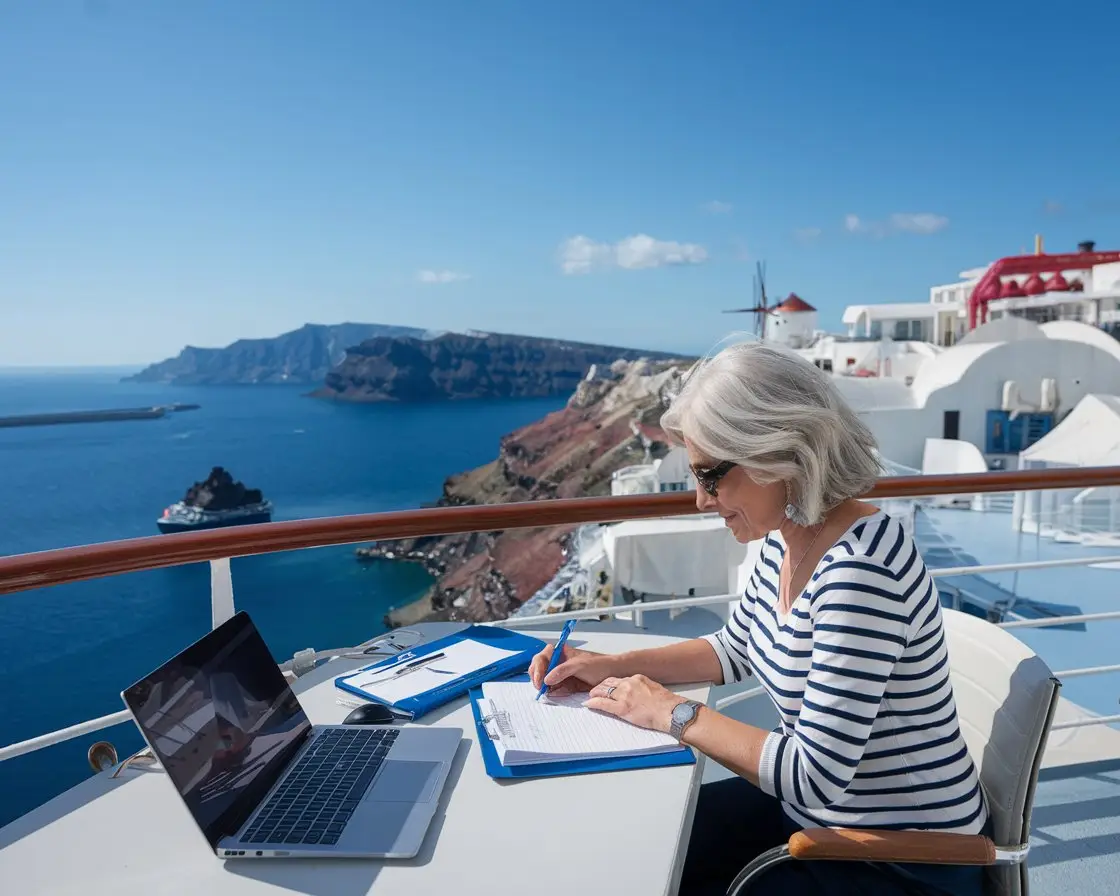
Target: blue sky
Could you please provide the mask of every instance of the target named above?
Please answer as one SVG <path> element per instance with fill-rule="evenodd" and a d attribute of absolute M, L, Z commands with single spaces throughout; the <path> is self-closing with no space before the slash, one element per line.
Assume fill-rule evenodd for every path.
<path fill-rule="evenodd" d="M 1108 108 L 1120 71 L 1109 37 L 1120 29 L 1120 7 L 1104 1 L 1078 4 L 825 2 L 515 2 L 511 0 L 127 3 L 116 0 L 0 2 L 0 365 L 142 363 L 173 354 L 185 344 L 221 345 L 243 336 L 271 336 L 304 323 L 349 320 L 536 334 L 698 352 L 753 320 L 720 311 L 750 303 L 754 260 L 766 260 L 770 293 L 796 292 L 820 308 L 822 324 L 837 328 L 845 304 L 927 300 L 929 285 L 953 280 L 960 270 L 1029 248 L 1037 231 L 1053 251 L 1093 238 L 1101 248 L 1120 248 L 1120 122 Z"/>

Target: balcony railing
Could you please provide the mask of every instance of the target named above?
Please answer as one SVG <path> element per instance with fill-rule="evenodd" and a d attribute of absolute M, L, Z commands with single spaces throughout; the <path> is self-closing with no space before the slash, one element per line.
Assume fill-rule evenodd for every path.
<path fill-rule="evenodd" d="M 275 522 L 196 532 L 154 536 L 59 549 L 0 558 L 0 594 L 138 571 L 234 557 L 333 545 L 488 531 L 611 522 L 698 514 L 694 492 L 618 497 L 562 499 L 503 504 L 448 507 Z M 1116 485 L 1120 485 L 1120 467 L 1091 467 L 1070 469 L 889 477 L 880 480 L 865 496 L 869 500 Z"/>
<path fill-rule="evenodd" d="M 132 539 L 0 558 L 0 595 L 137 571 L 207 561 L 211 564 L 212 619 L 215 626 L 232 616 L 235 608 L 229 561 L 232 557 L 342 544 L 513 529 L 614 522 L 699 514 L 693 492 L 622 497 L 565 499 L 506 504 L 438 508 L 291 521 Z M 869 500 L 1120 485 L 1120 466 L 969 474 L 888 477 L 880 480 L 866 496 Z M 739 599 L 727 594 L 603 607 L 531 617 L 513 617 L 491 623 L 509 628 L 628 613 L 640 627 L 641 613 L 720 604 Z M 130 720 L 129 714 L 122 711 L 0 748 L 0 762 Z M 1120 562 L 1120 556 L 1100 557 L 935 569 L 930 572 L 935 577 Z M 998 623 L 1002 627 L 1013 628 L 1120 619 L 1120 611 Z M 299 656 L 300 666 L 361 649 L 361 645 Z M 1067 670 L 1056 675 L 1074 677 L 1120 671 L 1120 664 Z M 1058 728 L 1120 721 L 1120 715 L 1065 722 Z M 757 689 L 728 697 L 721 707 L 756 695 Z M 291 675 L 293 661 L 281 665 Z"/>

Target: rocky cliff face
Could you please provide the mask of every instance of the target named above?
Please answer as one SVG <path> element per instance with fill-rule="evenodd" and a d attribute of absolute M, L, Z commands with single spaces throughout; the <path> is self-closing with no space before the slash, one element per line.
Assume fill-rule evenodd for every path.
<path fill-rule="evenodd" d="M 308 324 L 298 329 L 272 338 L 239 340 L 223 348 L 202 348 L 187 346 L 175 357 L 152 365 L 126 379 L 143 382 L 162 382 L 180 385 L 211 385 L 283 383 L 319 385 L 330 371 L 345 358 L 347 349 L 375 336 L 387 337 L 402 336 L 422 338 L 424 331 L 416 328 L 357 323 L 344 323 L 335 325 Z"/>
<path fill-rule="evenodd" d="M 345 360 L 326 376 L 323 388 L 314 393 L 318 397 L 355 401 L 422 401 L 456 399 L 560 396 L 573 393 L 592 365 L 608 365 L 619 359 L 632 361 L 642 357 L 666 360 L 670 355 L 621 348 L 505 334 L 447 334 L 431 339 L 377 337 L 348 350 Z"/>
<path fill-rule="evenodd" d="M 657 422 L 675 385 L 689 361 L 619 361 L 579 383 L 566 407 L 503 438 L 495 461 L 447 480 L 439 504 L 447 506 L 541 500 L 610 494 L 611 472 L 629 464 L 642 463 L 645 453 L 643 438 L 651 442 L 652 457 L 664 456 L 669 446 Z M 503 618 L 547 583 L 562 565 L 571 526 L 383 542 L 357 551 L 360 557 L 414 560 L 422 563 L 438 580 L 425 599 L 389 614 L 389 625 L 410 624 L 425 619 L 485 620 Z"/>

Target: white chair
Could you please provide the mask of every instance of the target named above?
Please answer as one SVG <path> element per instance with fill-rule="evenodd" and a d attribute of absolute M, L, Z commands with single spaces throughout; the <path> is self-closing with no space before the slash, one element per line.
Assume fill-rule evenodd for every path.
<path fill-rule="evenodd" d="M 837 860 L 987 866 L 986 891 L 999 896 L 1029 896 L 1027 864 L 1031 811 L 1041 761 L 1057 703 L 1060 683 L 1037 655 L 1009 632 L 962 612 L 945 609 L 944 614 L 951 673 L 962 732 L 979 772 L 993 824 L 993 838 L 937 832 L 810 829 L 793 834 L 786 845 L 767 851 L 745 866 L 728 890 L 728 896 L 748 893 L 751 882 L 770 868 L 785 861 Z"/>

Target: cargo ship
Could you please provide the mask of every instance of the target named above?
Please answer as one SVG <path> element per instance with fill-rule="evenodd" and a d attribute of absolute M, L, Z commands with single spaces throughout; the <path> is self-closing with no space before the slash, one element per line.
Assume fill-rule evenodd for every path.
<path fill-rule="evenodd" d="M 167 534 L 217 528 L 231 526 L 270 522 L 273 508 L 271 502 L 265 499 L 259 489 L 249 489 L 236 480 L 222 467 L 214 467 L 206 479 L 191 485 L 183 499 L 167 507 L 157 522 L 158 531 Z"/>

